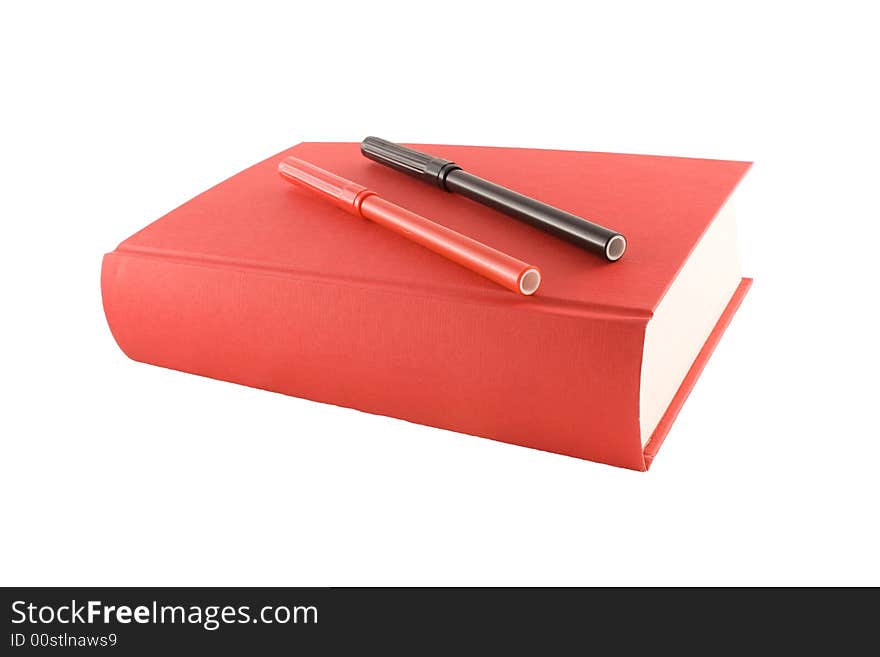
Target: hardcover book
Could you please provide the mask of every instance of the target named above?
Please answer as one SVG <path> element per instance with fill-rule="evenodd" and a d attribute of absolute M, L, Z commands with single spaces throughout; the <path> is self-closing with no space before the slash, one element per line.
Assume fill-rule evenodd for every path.
<path fill-rule="evenodd" d="M 647 470 L 706 361 L 751 284 L 740 272 L 731 196 L 750 165 L 744 162 L 551 150 L 425 145 L 413 147 L 458 163 L 467 171 L 624 233 L 628 241 L 625 257 L 613 264 L 494 210 L 407 177 L 362 157 L 357 143 L 302 143 L 253 166 L 197 196 L 129 238 L 103 258 L 102 289 L 106 317 L 118 345 L 132 360 L 529 447 L 639 470 Z M 535 296 L 517 295 L 373 223 L 358 218 L 281 180 L 276 171 L 279 161 L 290 154 L 371 188 L 388 200 L 540 268 L 542 284 Z"/>

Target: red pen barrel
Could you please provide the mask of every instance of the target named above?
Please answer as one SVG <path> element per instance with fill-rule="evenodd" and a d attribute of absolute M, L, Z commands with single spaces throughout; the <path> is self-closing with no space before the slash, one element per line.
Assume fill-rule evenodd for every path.
<path fill-rule="evenodd" d="M 361 216 L 387 228 L 508 289 L 524 295 L 531 295 L 538 289 L 541 277 L 538 269 L 515 258 L 385 200 L 367 188 L 297 158 L 287 157 L 279 164 L 278 172 L 284 179 L 321 197 L 350 213 Z"/>
<path fill-rule="evenodd" d="M 540 282 L 540 274 L 537 268 L 444 226 L 438 224 L 375 195 L 368 195 L 361 201 L 360 209 L 362 216 L 399 234 L 470 270 L 487 278 L 512 291 L 527 295 L 535 292 Z"/>

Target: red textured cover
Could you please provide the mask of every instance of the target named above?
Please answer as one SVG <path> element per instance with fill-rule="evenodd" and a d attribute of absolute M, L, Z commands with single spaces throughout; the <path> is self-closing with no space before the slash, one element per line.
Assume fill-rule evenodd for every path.
<path fill-rule="evenodd" d="M 464 169 L 625 233 L 629 246 L 623 260 L 612 264 L 504 215 L 371 162 L 352 143 L 304 143 L 257 164 L 204 193 L 135 234 L 103 258 L 102 287 L 107 322 L 124 353 L 136 360 L 301 397 L 644 471 L 749 285 L 743 281 L 644 451 L 639 436 L 639 381 L 645 328 L 651 314 L 707 226 L 748 169 L 748 163 L 698 159 L 522 149 L 417 145 L 421 150 L 456 161 Z M 279 160 L 291 154 L 366 186 L 393 202 L 541 268 L 542 288 L 533 298 L 515 295 L 416 244 L 285 183 L 275 172 Z"/>

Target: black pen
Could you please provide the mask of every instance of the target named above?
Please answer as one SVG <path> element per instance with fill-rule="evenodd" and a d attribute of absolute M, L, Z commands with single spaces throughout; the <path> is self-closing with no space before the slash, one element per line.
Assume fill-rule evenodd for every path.
<path fill-rule="evenodd" d="M 595 252 L 610 261 L 620 260 L 626 250 L 626 239 L 622 234 L 466 172 L 453 162 L 426 154 L 370 135 L 361 142 L 361 153 L 368 158 L 402 172 L 426 181 L 449 192 L 458 193 L 477 202 L 519 219 L 583 248 Z"/>

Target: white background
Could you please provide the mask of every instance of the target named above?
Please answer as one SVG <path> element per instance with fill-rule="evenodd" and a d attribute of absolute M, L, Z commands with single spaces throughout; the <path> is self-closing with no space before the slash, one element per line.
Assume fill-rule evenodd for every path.
<path fill-rule="evenodd" d="M 0 194 L 2 293 L 0 385 L 0 583 L 8 585 L 775 584 L 880 584 L 877 301 L 878 267 L 878 38 L 871 3 L 658 3 L 445 3 L 189 3 L 5 2 L 0 10 Z M 138 229 L 218 181 L 301 140 L 358 141 L 369 133 L 400 141 L 598 150 L 754 160 L 739 201 L 744 270 L 756 283 L 677 420 L 649 474 L 641 474 L 227 384 L 131 362 L 117 348 L 104 321 L 98 281 L 102 254 Z"/>

